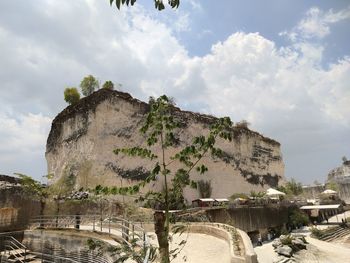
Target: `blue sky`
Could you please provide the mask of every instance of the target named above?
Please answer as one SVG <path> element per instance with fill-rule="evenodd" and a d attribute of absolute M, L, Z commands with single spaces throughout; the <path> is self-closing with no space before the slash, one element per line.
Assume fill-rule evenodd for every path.
<path fill-rule="evenodd" d="M 133 8 L 122 7 L 121 11 L 109 6 L 109 1 L 97 0 L 55 1 L 47 0 L 19 1 L 0 1 L 0 140 L 0 173 L 9 174 L 20 172 L 32 175 L 37 178 L 46 173 L 45 146 L 52 119 L 67 105 L 63 100 L 63 89 L 68 86 L 77 86 L 82 78 L 89 74 L 95 75 L 100 81 L 111 80 L 122 85 L 121 89 L 142 100 L 165 93 L 175 98 L 178 105 L 184 109 L 222 116 L 229 115 L 234 121 L 249 120 L 252 129 L 281 142 L 287 179 L 293 177 L 305 183 L 311 183 L 315 180 L 324 181 L 329 170 L 340 165 L 342 156 L 350 156 L 350 44 L 350 3 L 346 1 L 289 1 L 285 0 L 267 1 L 213 1 L 183 0 L 178 10 L 167 9 L 161 12 L 156 11 L 151 0 L 139 0 Z"/>

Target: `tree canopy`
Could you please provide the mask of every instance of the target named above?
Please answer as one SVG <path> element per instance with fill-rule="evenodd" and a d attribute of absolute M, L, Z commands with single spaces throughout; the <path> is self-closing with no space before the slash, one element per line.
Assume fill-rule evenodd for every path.
<path fill-rule="evenodd" d="M 293 177 L 291 180 L 287 182 L 284 186 L 280 186 L 276 189 L 287 194 L 288 195 L 292 195 L 296 196 L 302 194 L 303 192 L 302 184 L 299 182 L 297 182 Z"/>
<path fill-rule="evenodd" d="M 111 81 L 110 80 L 106 81 L 103 85 L 102 88 L 112 90 L 114 89 L 114 83 Z"/>
<path fill-rule="evenodd" d="M 69 87 L 64 90 L 64 99 L 68 104 L 72 105 L 78 103 L 80 99 L 80 95 L 77 89 L 78 88 L 73 87 Z"/>
<path fill-rule="evenodd" d="M 93 92 L 99 88 L 99 83 L 97 79 L 93 76 L 91 75 L 89 75 L 85 77 L 84 78 L 81 82 L 80 85 L 82 92 L 82 93 L 84 96 L 88 96 L 93 93 Z"/>
<path fill-rule="evenodd" d="M 110 5 L 113 5 L 114 2 L 116 6 L 119 10 L 121 6 L 122 5 L 126 4 L 125 5 L 129 6 L 129 5 L 133 6 L 135 4 L 136 0 L 110 0 Z M 165 4 L 164 6 L 163 0 L 154 0 L 154 4 L 156 9 L 160 11 L 164 9 L 165 9 Z M 168 4 L 173 8 L 175 9 L 179 7 L 180 4 L 180 0 L 168 0 Z"/>

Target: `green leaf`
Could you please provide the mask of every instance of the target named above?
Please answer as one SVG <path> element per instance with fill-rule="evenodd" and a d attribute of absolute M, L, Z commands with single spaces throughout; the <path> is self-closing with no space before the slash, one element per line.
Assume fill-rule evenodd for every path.
<path fill-rule="evenodd" d="M 116 1 L 116 5 L 118 9 L 119 10 L 120 10 L 121 0 L 114 0 Z"/>

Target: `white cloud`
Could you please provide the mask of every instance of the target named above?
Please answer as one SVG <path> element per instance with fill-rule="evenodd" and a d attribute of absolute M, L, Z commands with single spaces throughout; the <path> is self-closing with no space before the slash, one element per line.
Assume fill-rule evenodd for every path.
<path fill-rule="evenodd" d="M 48 131 L 49 131 L 52 119 L 41 114 L 35 114 L 29 113 L 25 115 L 20 115 L 15 117 L 8 114 L 1 113 L 0 116 L 0 127 L 2 127 L 0 131 L 0 159 L 7 158 L 7 156 L 18 155 L 25 153 L 33 153 L 37 154 L 39 151 L 41 154 L 46 151 L 44 146 L 46 142 Z"/>
<path fill-rule="evenodd" d="M 278 48 L 274 42 L 257 33 L 236 32 L 225 40 L 214 45 L 209 53 L 201 57 L 190 57 L 186 49 L 174 35 L 176 30 L 145 11 L 139 6 L 119 12 L 100 1 L 85 1 L 80 0 L 66 6 L 54 1 L 42 1 L 46 6 L 30 2 L 25 10 L 10 12 L 5 8 L 16 7 L 9 4 L 0 3 L 7 14 L 22 14 L 28 20 L 18 25 L 16 17 L 6 18 L 0 14 L 0 77 L 2 81 L 0 103 L 5 107 L 18 108 L 16 120 L 9 114 L 0 115 L 1 152 L 0 167 L 15 162 L 14 152 L 22 153 L 22 158 L 29 158 L 29 152 L 35 152 L 37 156 L 43 157 L 50 119 L 46 115 L 52 117 L 64 107 L 63 90 L 66 85 L 77 85 L 84 75 L 91 74 L 98 76 L 102 82 L 108 79 L 121 84 L 124 90 L 141 99 L 165 93 L 176 98 L 179 105 L 187 109 L 220 115 L 230 115 L 235 122 L 246 118 L 255 129 L 281 141 L 288 158 L 301 152 L 315 151 L 322 140 L 328 140 L 341 129 L 350 127 L 349 89 L 347 85 L 350 81 L 350 59 L 345 57 L 325 69 L 321 64 L 324 47 L 300 40 L 299 35 L 311 36 L 313 31 L 311 20 L 321 20 L 326 32 L 329 25 L 347 17 L 346 12 L 329 12 L 313 11 L 297 27 L 295 41 L 292 45 Z M 45 112 L 45 115 L 31 114 L 22 112 Z M 13 161 L 5 162 L 3 158 L 9 158 Z M 187 29 L 186 22 L 182 28 Z"/>
<path fill-rule="evenodd" d="M 175 22 L 173 26 L 176 31 L 179 32 L 190 31 L 190 22 L 189 13 L 182 13 Z"/>
<path fill-rule="evenodd" d="M 350 6 L 346 9 L 335 12 L 331 9 L 325 12 L 317 7 L 313 7 L 308 10 L 305 17 L 299 22 L 297 26 L 290 31 L 284 31 L 279 34 L 288 36 L 290 40 L 295 41 L 299 38 L 308 39 L 313 38 L 317 38 L 321 39 L 330 34 L 330 26 L 342 20 L 350 19 Z"/>

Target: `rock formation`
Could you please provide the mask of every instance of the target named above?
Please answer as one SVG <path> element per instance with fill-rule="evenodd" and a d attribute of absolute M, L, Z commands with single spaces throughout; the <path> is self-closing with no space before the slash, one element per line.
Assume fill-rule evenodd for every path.
<path fill-rule="evenodd" d="M 82 187 L 93 187 L 98 184 L 110 186 L 125 186 L 134 184 L 137 180 L 141 180 L 147 177 L 152 166 L 148 161 L 120 156 L 116 156 L 112 151 L 116 148 L 138 146 L 145 146 L 145 137 L 138 132 L 149 109 L 148 104 L 140 101 L 123 92 L 102 89 L 80 100 L 78 104 L 69 106 L 60 113 L 53 121 L 46 148 L 46 156 L 48 167 L 48 173 L 54 173 L 53 181 L 62 180 L 73 181 L 76 189 Z M 237 192 L 249 192 L 253 190 L 258 191 L 268 187 L 274 187 L 284 180 L 284 166 L 279 143 L 247 128 L 238 126 L 232 129 L 233 142 L 219 142 L 219 146 L 224 152 L 223 158 L 217 159 L 207 158 L 203 160 L 210 170 L 203 176 L 195 173 L 191 174 L 194 180 L 206 180 L 211 182 L 213 197 L 227 197 Z M 181 110 L 176 108 L 174 113 L 182 125 L 177 132 L 178 142 L 174 148 L 169 149 L 169 154 L 173 154 L 189 143 L 194 136 L 207 133 L 210 125 L 216 121 L 215 117 Z M 193 189 L 185 189 L 184 193 L 187 201 L 198 197 L 198 191 Z M 156 190 L 162 190 L 162 178 L 159 178 L 154 184 L 149 186 Z M 154 151 L 159 153 L 159 149 L 155 148 Z M 175 168 L 177 163 L 173 163 Z"/>
<path fill-rule="evenodd" d="M 337 190 L 339 194 L 339 197 L 347 203 L 350 203 L 350 161 L 345 158 L 343 160 L 343 164 L 339 167 L 333 169 L 328 173 L 327 182 L 329 183 L 334 181 L 337 185 Z"/>
<path fill-rule="evenodd" d="M 340 179 L 340 180 L 346 177 L 348 177 L 350 180 L 350 160 L 346 160 L 346 158 L 344 158 L 343 163 L 341 166 L 333 169 L 328 173 L 328 181 L 330 181 Z"/>

